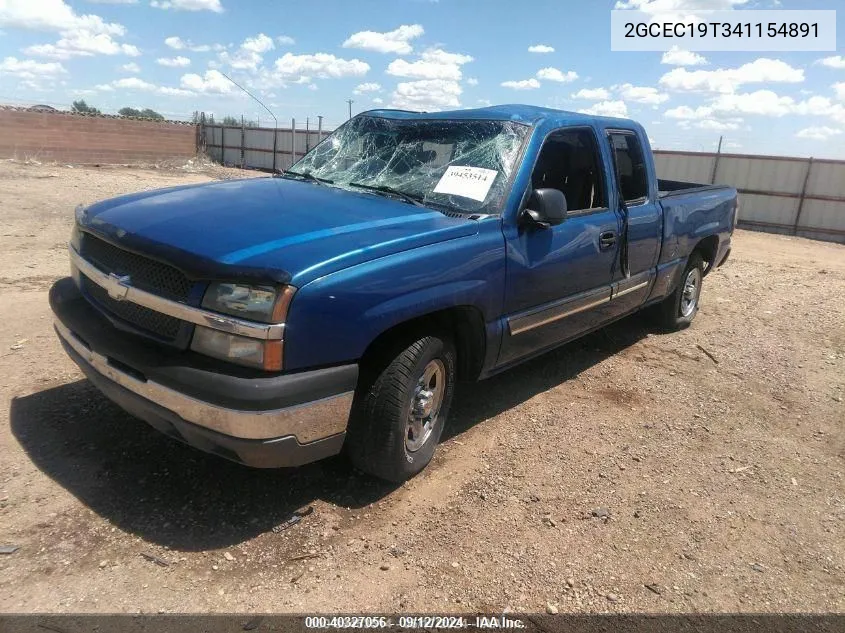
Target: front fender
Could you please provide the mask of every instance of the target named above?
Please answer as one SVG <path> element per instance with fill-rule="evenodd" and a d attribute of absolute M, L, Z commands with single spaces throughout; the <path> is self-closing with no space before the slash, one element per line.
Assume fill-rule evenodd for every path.
<path fill-rule="evenodd" d="M 505 274 L 505 247 L 499 217 L 479 220 L 479 230 L 476 234 L 406 251 L 360 264 L 317 279 L 299 289 L 291 305 L 285 330 L 285 371 L 291 371 L 357 361 L 376 337 L 400 324 L 436 311 L 459 306 L 471 306 L 478 309 L 487 324 L 501 315 Z"/>

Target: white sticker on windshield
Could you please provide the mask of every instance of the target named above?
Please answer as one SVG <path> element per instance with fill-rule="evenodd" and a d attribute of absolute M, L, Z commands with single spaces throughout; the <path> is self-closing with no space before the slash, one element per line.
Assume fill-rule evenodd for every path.
<path fill-rule="evenodd" d="M 494 170 L 469 166 L 449 166 L 446 171 L 434 189 L 435 193 L 456 195 L 479 201 L 484 201 L 498 173 Z"/>

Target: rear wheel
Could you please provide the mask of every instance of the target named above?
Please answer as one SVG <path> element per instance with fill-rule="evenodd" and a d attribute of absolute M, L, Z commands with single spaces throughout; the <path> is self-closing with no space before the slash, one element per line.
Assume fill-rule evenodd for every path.
<path fill-rule="evenodd" d="M 353 464 L 361 470 L 377 477 L 395 482 L 404 481 L 421 471 L 431 460 L 442 433 L 451 404 L 456 378 L 457 355 L 451 339 L 445 336 L 423 336 L 406 345 L 399 344 L 368 368 L 364 368 L 362 389 L 357 394 L 346 442 L 346 452 Z"/>
<path fill-rule="evenodd" d="M 665 299 L 662 303 L 658 304 L 658 315 L 663 327 L 671 331 L 676 331 L 688 327 L 698 313 L 704 273 L 704 262 L 699 252 L 694 252 L 689 258 L 679 284 L 675 291 Z"/>

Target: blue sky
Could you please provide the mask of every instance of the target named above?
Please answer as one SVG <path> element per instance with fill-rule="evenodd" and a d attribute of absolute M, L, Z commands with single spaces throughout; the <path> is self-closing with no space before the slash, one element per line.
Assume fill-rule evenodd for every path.
<path fill-rule="evenodd" d="M 283 124 L 323 115 L 326 126 L 335 126 L 347 118 L 347 99 L 354 99 L 353 112 L 389 106 L 426 110 L 477 107 L 492 103 L 526 103 L 635 118 L 645 125 L 656 148 L 710 151 L 724 134 L 726 151 L 845 158 L 845 46 L 828 53 L 691 52 L 610 52 L 609 13 L 617 4 L 652 11 L 671 9 L 836 9 L 837 0 L 526 0 L 520 3 L 499 0 L 313 0 L 307 3 L 263 0 L 0 0 L 0 103 L 46 103 L 66 108 L 79 97 L 109 113 L 125 106 L 153 108 L 172 118 L 186 119 L 195 110 L 269 120 L 270 116 L 220 74 L 226 73 L 262 98 Z M 836 16 L 841 34 L 845 12 Z"/>

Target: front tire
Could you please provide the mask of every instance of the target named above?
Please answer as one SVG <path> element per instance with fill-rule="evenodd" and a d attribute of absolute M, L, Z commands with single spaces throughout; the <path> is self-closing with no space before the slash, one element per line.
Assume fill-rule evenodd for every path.
<path fill-rule="evenodd" d="M 451 404 L 456 381 L 457 354 L 452 340 L 445 336 L 423 336 L 406 345 L 397 345 L 372 367 L 364 369 L 362 389 L 357 395 L 346 439 L 346 452 L 351 462 L 362 471 L 391 482 L 403 482 L 423 470 L 431 460 L 442 433 Z"/>
<path fill-rule="evenodd" d="M 658 315 L 662 326 L 668 331 L 676 331 L 686 328 L 691 324 L 698 312 L 704 274 L 704 262 L 699 252 L 694 252 L 690 256 L 678 286 L 673 293 L 658 305 Z"/>

